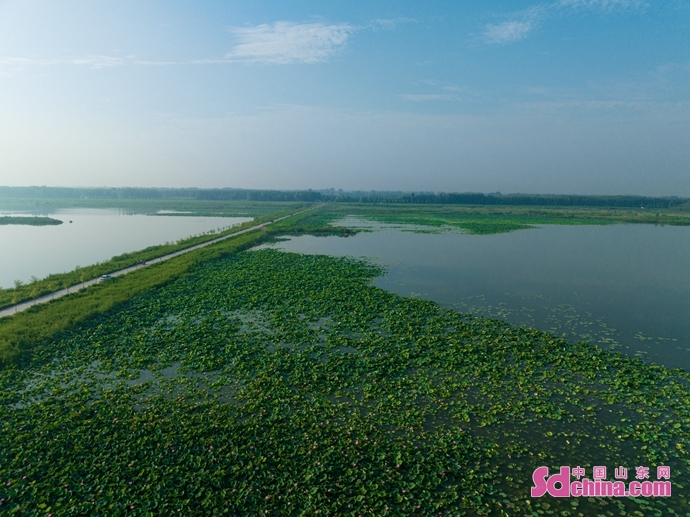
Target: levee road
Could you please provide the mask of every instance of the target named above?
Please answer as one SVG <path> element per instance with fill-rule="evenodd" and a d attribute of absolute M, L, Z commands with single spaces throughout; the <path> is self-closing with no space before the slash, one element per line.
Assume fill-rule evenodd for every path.
<path fill-rule="evenodd" d="M 119 270 L 108 273 L 109 276 L 114 277 L 121 276 L 129 273 L 170 259 L 175 257 L 219 242 L 236 236 L 263 228 L 271 224 L 316 208 L 314 206 L 309 208 L 287 215 L 274 219 L 267 223 L 261 223 L 190 247 L 152 259 L 142 263 Z M 38 304 L 46 303 L 48 302 L 89 287 L 99 282 L 98 278 L 85 281 L 37 298 L 0 310 L 0 318 L 18 313 Z"/>

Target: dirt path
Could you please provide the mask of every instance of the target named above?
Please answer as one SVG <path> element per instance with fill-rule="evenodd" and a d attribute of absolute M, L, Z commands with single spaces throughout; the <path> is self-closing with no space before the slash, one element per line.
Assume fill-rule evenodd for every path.
<path fill-rule="evenodd" d="M 239 235 L 263 228 L 273 223 L 316 208 L 311 206 L 310 208 L 272 220 L 268 223 L 263 223 L 189 247 L 133 266 L 109 273 L 108 274 L 113 277 L 121 276 L 131 272 L 172 258 Z M 98 278 L 76 284 L 64 289 L 0 310 L 0 318 L 20 312 L 38 304 L 45 303 L 78 291 L 98 283 Z"/>

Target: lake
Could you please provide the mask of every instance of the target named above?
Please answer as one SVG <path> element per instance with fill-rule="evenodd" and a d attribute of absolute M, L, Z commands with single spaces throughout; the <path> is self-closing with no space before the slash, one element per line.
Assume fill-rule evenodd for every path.
<path fill-rule="evenodd" d="M 85 266 L 104 261 L 123 253 L 136 251 L 151 246 L 175 241 L 221 228 L 226 228 L 252 219 L 245 217 L 202 217 L 167 214 L 133 214 L 118 210 L 92 209 L 62 209 L 45 215 L 63 221 L 62 225 L 50 226 L 0 225 L 0 288 L 13 287 L 15 279 L 28 283 L 33 275 L 42 279 L 50 274 L 69 271 L 78 266 Z M 0 215 L 34 215 L 16 213 L 0 212 Z"/>
<path fill-rule="evenodd" d="M 690 228 L 652 225 L 550 226 L 495 235 L 470 235 L 452 231 L 435 234 L 405 231 L 391 225 L 372 224 L 373 233 L 360 233 L 350 238 L 301 236 L 271 245 L 284 251 L 341 256 L 365 257 L 387 268 L 386 275 L 375 280 L 374 285 L 402 295 L 429 299 L 462 312 L 502 319 L 511 323 L 538 328 L 574 341 L 584 340 L 640 357 L 649 362 L 690 370 Z"/>

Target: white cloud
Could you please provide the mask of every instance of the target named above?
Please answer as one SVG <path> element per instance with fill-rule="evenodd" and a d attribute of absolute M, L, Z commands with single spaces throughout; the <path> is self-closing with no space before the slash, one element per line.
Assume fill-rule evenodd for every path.
<path fill-rule="evenodd" d="M 73 65 L 89 66 L 94 69 L 117 66 L 121 66 L 124 62 L 123 58 L 100 55 L 88 55 L 88 56 L 70 61 Z"/>
<path fill-rule="evenodd" d="M 455 95 L 445 94 L 401 94 L 398 96 L 404 100 L 416 102 L 420 102 L 442 100 L 457 100 L 457 97 Z"/>
<path fill-rule="evenodd" d="M 483 34 L 486 43 L 502 44 L 515 42 L 524 39 L 545 20 L 558 16 L 566 16 L 577 10 L 594 10 L 608 12 L 640 8 L 645 6 L 644 0 L 558 0 L 553 3 L 536 4 L 524 10 L 511 15 L 512 20 L 497 24 L 486 24 Z"/>
<path fill-rule="evenodd" d="M 173 61 L 159 61 L 141 60 L 137 60 L 133 62 L 138 65 L 147 66 L 168 66 L 177 65 L 181 62 Z M 197 60 L 192 63 L 197 63 Z"/>
<path fill-rule="evenodd" d="M 51 66 L 69 64 L 80 66 L 89 66 L 92 68 L 100 68 L 117 66 L 121 66 L 125 61 L 123 58 L 100 55 L 88 55 L 84 57 L 72 59 L 41 59 L 31 58 L 9 57 L 0 57 L 0 66 L 5 66 L 17 68 L 22 68 L 28 66 Z"/>
<path fill-rule="evenodd" d="M 578 8 L 597 9 L 606 11 L 610 11 L 616 9 L 623 9 L 638 8 L 644 5 L 641 0 L 559 0 L 558 5 L 562 7 Z"/>
<path fill-rule="evenodd" d="M 240 42 L 224 58 L 229 61 L 241 61 L 271 64 L 308 63 L 315 63 L 325 61 L 344 47 L 349 37 L 356 29 L 348 24 L 327 25 L 322 23 L 307 23 L 299 24 L 283 21 L 271 25 L 263 24 L 255 27 L 243 28 L 232 28 L 231 31 Z"/>
<path fill-rule="evenodd" d="M 33 65 L 46 66 L 61 63 L 57 60 L 41 59 L 24 58 L 16 57 L 0 57 L 0 65 L 20 67 L 23 66 Z"/>
<path fill-rule="evenodd" d="M 399 18 L 385 19 L 379 19 L 373 20 L 372 24 L 375 28 L 379 28 L 385 30 L 395 30 L 398 25 L 405 23 L 416 23 L 417 20 L 413 18 L 397 17 Z"/>
<path fill-rule="evenodd" d="M 520 21 L 512 20 L 496 25 L 492 24 L 488 24 L 485 29 L 484 34 L 485 39 L 490 43 L 499 43 L 499 44 L 515 42 L 524 39 L 530 31 L 534 28 L 534 24 L 530 21 Z"/>

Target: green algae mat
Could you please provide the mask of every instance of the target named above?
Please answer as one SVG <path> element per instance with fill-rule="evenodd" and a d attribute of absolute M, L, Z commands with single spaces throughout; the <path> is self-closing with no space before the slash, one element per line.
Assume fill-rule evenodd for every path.
<path fill-rule="evenodd" d="M 29 364 L 0 371 L 0 515 L 200 515 L 319 515 L 374 516 L 397 515 L 688 515 L 690 375 L 683 371 L 653 366 L 583 343 L 571 344 L 542 332 L 460 314 L 424 300 L 402 298 L 369 285 L 382 270 L 363 261 L 260 250 L 204 263 L 191 276 L 138 296 L 117 310 L 93 318 L 34 348 Z M 657 466 L 669 467 L 674 490 L 670 497 L 530 497 L 533 471 L 544 465 L 554 474 L 563 465 L 583 467 L 589 477 L 594 466 L 627 467 L 633 480 L 636 467 L 646 465 L 654 478 Z"/>

